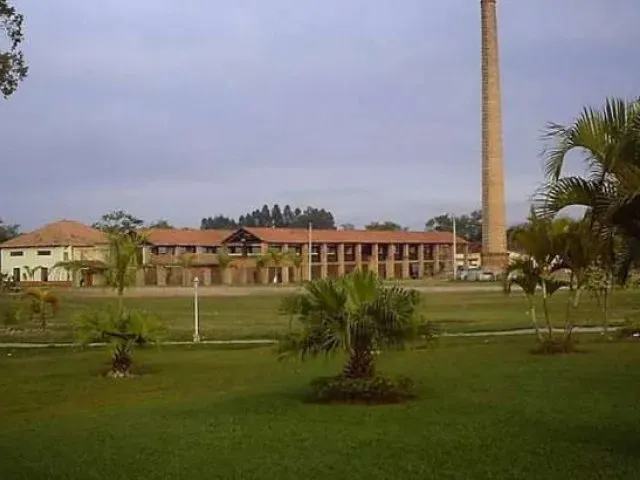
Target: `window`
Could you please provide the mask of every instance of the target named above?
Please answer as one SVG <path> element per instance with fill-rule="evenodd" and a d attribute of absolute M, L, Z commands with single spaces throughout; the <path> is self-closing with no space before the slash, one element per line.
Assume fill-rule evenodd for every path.
<path fill-rule="evenodd" d="M 40 256 L 49 256 L 51 255 L 51 251 L 49 250 L 38 250 L 37 255 Z"/>
<path fill-rule="evenodd" d="M 196 253 L 196 246 L 185 246 L 184 248 L 184 252 L 187 253 Z"/>
<path fill-rule="evenodd" d="M 203 247 L 203 252 L 209 254 L 213 254 L 217 252 L 217 247 Z"/>
<path fill-rule="evenodd" d="M 11 251 L 10 254 L 11 257 L 19 257 L 23 256 L 24 252 L 20 251 Z"/>
<path fill-rule="evenodd" d="M 43 267 L 40 269 L 41 273 L 41 281 L 44 282 L 48 282 L 48 268 Z"/>

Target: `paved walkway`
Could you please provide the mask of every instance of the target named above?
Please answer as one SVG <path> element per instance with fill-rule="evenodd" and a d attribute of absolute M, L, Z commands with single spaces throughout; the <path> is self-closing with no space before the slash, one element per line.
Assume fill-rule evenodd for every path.
<path fill-rule="evenodd" d="M 503 336 L 530 335 L 535 333 L 534 329 L 519 329 L 517 330 L 487 331 L 475 332 L 467 332 L 449 333 L 445 332 L 439 335 L 443 337 L 480 337 Z M 13 349 L 54 348 L 59 348 L 78 347 L 82 345 L 70 342 L 58 343 L 32 343 L 10 342 L 8 343 L 0 343 L 0 349 Z M 272 339 L 239 339 L 235 340 L 202 340 L 199 344 L 210 345 L 265 345 L 276 344 L 278 340 Z M 572 330 L 576 333 L 604 333 L 603 327 L 577 327 Z M 169 341 L 161 343 L 164 345 L 193 345 L 193 341 Z M 87 345 L 90 347 L 102 347 L 108 345 L 105 343 L 92 343 Z M 616 331 L 618 327 L 609 327 L 609 331 Z M 554 329 L 554 333 L 562 332 L 562 329 Z"/>

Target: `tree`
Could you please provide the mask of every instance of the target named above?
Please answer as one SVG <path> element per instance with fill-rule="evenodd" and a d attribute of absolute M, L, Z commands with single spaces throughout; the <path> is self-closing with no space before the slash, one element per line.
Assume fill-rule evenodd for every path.
<path fill-rule="evenodd" d="M 124 233 L 136 230 L 142 227 L 144 223 L 142 220 L 122 210 L 117 210 L 103 215 L 99 221 L 93 224 L 93 227 L 108 233 Z"/>
<path fill-rule="evenodd" d="M 108 233 L 109 245 L 109 251 L 107 261 L 92 261 L 77 260 L 57 263 L 54 268 L 60 267 L 72 271 L 86 270 L 102 274 L 105 279 L 106 284 L 116 290 L 118 299 L 118 312 L 124 312 L 123 298 L 125 289 L 135 282 L 136 273 L 142 266 L 142 247 L 145 242 L 145 237 L 136 231 L 125 232 L 114 229 Z"/>
<path fill-rule="evenodd" d="M 25 61 L 24 56 L 20 48 L 22 42 L 24 38 L 23 31 L 23 24 L 24 18 L 10 5 L 8 0 L 0 0 L 0 31 L 6 35 L 8 42 L 8 50 L 0 50 L 0 91 L 6 99 L 17 89 L 20 82 L 24 80 L 28 73 L 28 68 Z M 5 45 L 5 42 L 0 42 L 0 45 Z"/>
<path fill-rule="evenodd" d="M 175 227 L 168 222 L 168 221 L 164 219 L 160 219 L 156 221 L 149 224 L 147 228 L 152 229 L 174 229 Z"/>
<path fill-rule="evenodd" d="M 23 295 L 23 299 L 28 303 L 26 308 L 28 317 L 32 320 L 35 316 L 39 320 L 41 329 L 46 331 L 47 319 L 56 315 L 59 310 L 60 304 L 60 298 L 50 291 L 38 288 L 29 288 Z"/>
<path fill-rule="evenodd" d="M 0 218 L 0 243 L 2 243 L 18 236 L 19 234 L 19 225 L 15 224 L 5 224 Z"/>
<path fill-rule="evenodd" d="M 271 217 L 273 226 L 280 228 L 285 226 L 283 213 L 282 212 L 278 204 L 275 204 L 272 208 L 271 213 Z"/>
<path fill-rule="evenodd" d="M 218 251 L 217 258 L 218 264 L 220 268 L 221 272 L 222 280 L 223 283 L 230 283 L 230 280 L 228 278 L 228 268 L 232 265 L 233 261 L 233 257 L 228 253 L 227 249 L 223 247 Z"/>
<path fill-rule="evenodd" d="M 346 223 L 340 225 L 340 229 L 343 230 L 350 231 L 355 230 L 355 225 L 352 223 Z"/>
<path fill-rule="evenodd" d="M 382 222 L 375 221 L 365 226 L 365 230 L 376 231 L 404 231 L 409 230 L 394 222 L 390 221 L 386 221 Z"/>
<path fill-rule="evenodd" d="M 298 337 L 283 343 L 284 349 L 297 351 L 303 357 L 338 351 L 347 352 L 348 360 L 343 370 L 343 377 L 351 379 L 371 378 L 375 375 L 374 356 L 374 349 L 385 347 L 403 347 L 405 341 L 414 332 L 414 323 L 419 297 L 418 292 L 397 286 L 386 288 L 374 273 L 357 271 L 338 279 L 318 279 L 306 284 L 304 293 L 299 297 L 297 316 L 303 328 Z"/>
<path fill-rule="evenodd" d="M 456 216 L 456 234 L 466 239 L 471 242 L 478 242 L 482 241 L 482 210 L 475 210 L 468 214 L 464 214 L 460 216 Z M 453 232 L 453 219 L 451 215 L 443 214 L 438 216 L 434 217 L 427 221 L 425 227 L 427 231 L 432 231 Z"/>
<path fill-rule="evenodd" d="M 125 311 L 109 309 L 105 310 L 89 310 L 74 317 L 73 324 L 75 335 L 79 342 L 84 345 L 92 342 L 107 341 L 111 346 L 111 368 L 107 375 L 117 378 L 131 376 L 131 369 L 133 362 L 132 354 L 135 347 L 151 342 L 158 343 L 164 330 L 158 319 L 147 312 L 141 311 Z"/>
<path fill-rule="evenodd" d="M 508 281 L 520 285 L 524 290 L 530 304 L 530 310 L 532 305 L 531 300 L 535 292 L 534 284 L 541 288 L 544 317 L 547 331 L 546 337 L 542 337 L 536 325 L 536 333 L 542 341 L 541 346 L 542 352 L 551 353 L 559 350 L 566 351 L 570 349 L 571 334 L 573 327 L 567 320 L 565 324 L 565 332 L 563 336 L 563 341 L 559 344 L 555 341 L 548 302 L 550 297 L 567 283 L 554 277 L 554 272 L 562 265 L 560 256 L 563 252 L 563 236 L 566 232 L 568 221 L 564 219 L 553 220 L 548 218 L 540 218 L 533 209 L 529 217 L 529 222 L 514 231 L 514 242 L 526 253 L 524 258 L 510 264 L 507 270 Z M 533 319 L 535 315 L 535 310 L 531 310 Z"/>
<path fill-rule="evenodd" d="M 539 192 L 538 207 L 541 215 L 552 216 L 569 206 L 585 206 L 592 220 L 608 231 L 610 238 L 617 236 L 622 237 L 617 254 L 619 267 L 618 276 L 621 281 L 625 281 L 638 249 L 636 245 L 640 238 L 640 100 L 628 102 L 621 99 L 608 99 L 600 109 L 587 108 L 569 125 L 550 123 L 545 136 L 547 143 L 545 150 L 547 185 Z M 574 151 L 580 152 L 589 170 L 584 176 L 562 176 L 567 156 Z"/>
<path fill-rule="evenodd" d="M 214 217 L 207 217 L 202 219 L 200 228 L 203 230 L 208 229 L 234 229 L 238 227 L 238 224 L 232 219 L 222 215 L 217 215 Z"/>

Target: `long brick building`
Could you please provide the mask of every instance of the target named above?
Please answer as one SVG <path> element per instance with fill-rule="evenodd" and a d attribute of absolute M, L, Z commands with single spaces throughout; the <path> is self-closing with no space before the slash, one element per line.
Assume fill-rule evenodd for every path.
<path fill-rule="evenodd" d="M 189 285 L 197 275 L 202 285 L 222 284 L 283 283 L 298 282 L 309 278 L 336 277 L 358 269 L 376 271 L 381 278 L 420 278 L 453 272 L 453 235 L 447 232 L 374 231 L 354 230 L 316 230 L 248 227 L 232 230 L 151 229 L 145 232 L 147 241 L 142 254 L 144 266 L 137 274 L 137 285 Z M 88 271 L 74 275 L 55 267 L 55 263 L 64 259 L 97 261 L 106 254 L 107 238 L 100 232 L 78 222 L 63 221 L 53 223 L 0 245 L 2 272 L 18 278 L 22 282 L 58 282 L 68 284 L 98 285 L 102 283 L 99 275 Z M 469 244 L 463 239 L 457 238 L 458 252 L 466 254 Z"/>

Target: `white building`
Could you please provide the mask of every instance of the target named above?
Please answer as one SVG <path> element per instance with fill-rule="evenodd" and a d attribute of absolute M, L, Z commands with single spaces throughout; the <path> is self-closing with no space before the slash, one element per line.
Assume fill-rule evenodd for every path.
<path fill-rule="evenodd" d="M 104 260 L 107 248 L 107 239 L 104 233 L 79 222 L 67 220 L 52 223 L 32 232 L 23 234 L 0 245 L 0 271 L 20 282 L 46 283 L 51 282 L 69 284 L 75 282 L 70 271 L 56 266 L 59 262 L 65 262 L 75 260 Z M 82 277 L 87 284 L 91 284 L 93 279 L 88 274 Z"/>

